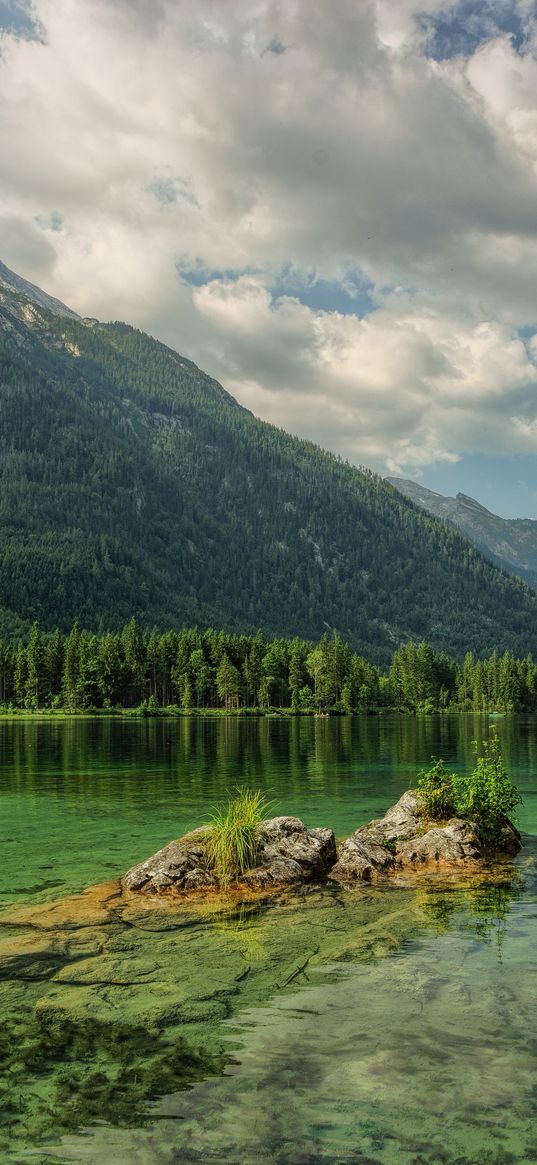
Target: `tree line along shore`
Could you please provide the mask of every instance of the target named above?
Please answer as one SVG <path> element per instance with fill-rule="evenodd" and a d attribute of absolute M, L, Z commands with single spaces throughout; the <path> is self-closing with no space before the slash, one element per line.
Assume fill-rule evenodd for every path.
<path fill-rule="evenodd" d="M 395 649 L 389 668 L 383 670 L 352 651 L 336 632 L 325 633 L 316 644 L 299 639 L 267 638 L 260 632 L 253 636 L 193 628 L 175 632 L 144 631 L 134 618 L 119 633 L 94 634 L 74 625 L 66 636 L 56 631 L 45 633 L 34 623 L 27 641 L 14 644 L 0 641 L 0 712 L 79 712 L 127 710 L 140 714 L 211 712 L 225 714 L 269 713 L 277 708 L 294 714 L 373 713 L 392 710 L 424 713 L 438 711 L 511 712 L 537 710 L 537 665 L 530 654 L 521 660 L 507 652 L 479 660 L 469 651 L 461 662 L 434 651 L 430 644 L 409 642 Z"/>

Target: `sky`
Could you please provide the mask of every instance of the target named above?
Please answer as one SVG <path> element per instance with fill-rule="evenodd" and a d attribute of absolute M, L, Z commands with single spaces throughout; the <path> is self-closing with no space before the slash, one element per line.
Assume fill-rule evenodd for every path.
<path fill-rule="evenodd" d="M 537 8 L 531 0 L 195 0 L 0 0 L 0 257 L 8 266 L 86 316 L 126 320 L 162 339 L 200 365 L 257 415 L 383 474 L 410 477 L 442 493 L 467 492 L 503 516 L 537 517 Z"/>

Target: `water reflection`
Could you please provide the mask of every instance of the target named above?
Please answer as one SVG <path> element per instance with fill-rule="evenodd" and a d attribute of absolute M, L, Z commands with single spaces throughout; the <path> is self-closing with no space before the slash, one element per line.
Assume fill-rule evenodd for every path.
<path fill-rule="evenodd" d="M 439 755 L 462 768 L 473 761 L 472 741 L 488 736 L 490 722 L 485 715 L 419 717 L 233 719 L 128 720 L 67 718 L 55 720 L 24 719 L 0 722 L 0 756 L 1 788 L 43 792 L 80 791 L 82 779 L 86 790 L 105 794 L 111 783 L 121 780 L 126 797 L 138 797 L 140 776 L 150 776 L 157 785 L 175 772 L 193 795 L 203 795 L 226 779 L 255 780 L 270 785 L 277 766 L 285 775 L 285 792 L 300 796 L 305 788 L 319 788 L 325 795 L 347 785 L 349 772 L 412 769 Z M 535 772 L 537 757 L 536 717 L 506 716 L 497 721 L 504 760 L 513 771 Z"/>
<path fill-rule="evenodd" d="M 3 863 L 0 867 L 0 902 L 19 893 L 36 893 L 50 881 L 73 890 L 122 872 L 169 840 L 205 820 L 215 802 L 240 782 L 260 787 L 273 802 L 275 812 L 297 813 L 311 825 L 331 825 L 340 837 L 387 809 L 415 779 L 418 769 L 438 754 L 459 771 L 472 763 L 472 741 L 487 735 L 489 719 L 475 716 L 308 719 L 221 719 L 149 720 L 77 719 L 0 721 L 0 841 Z M 496 721 L 507 766 L 520 787 L 524 800 L 519 819 L 523 829 L 537 833 L 537 788 L 534 775 L 537 744 L 536 717 L 505 717 Z"/>

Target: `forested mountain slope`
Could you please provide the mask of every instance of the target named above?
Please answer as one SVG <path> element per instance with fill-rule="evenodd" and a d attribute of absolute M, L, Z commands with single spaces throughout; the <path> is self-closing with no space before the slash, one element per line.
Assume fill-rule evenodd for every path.
<path fill-rule="evenodd" d="M 481 653 L 508 648 L 520 655 L 537 648 L 537 594 L 491 565 L 454 530 L 419 511 L 383 480 L 254 418 L 191 362 L 131 327 L 82 319 L 0 267 L 0 601 L 4 631 L 36 619 L 45 627 L 68 628 L 75 619 L 91 629 L 117 628 L 134 614 L 146 627 L 197 625 L 316 638 L 328 627 L 335 628 L 357 649 L 380 662 L 388 659 L 397 643 L 423 638 L 459 657 L 468 649 Z"/>
<path fill-rule="evenodd" d="M 404 495 L 431 514 L 453 524 L 471 541 L 505 569 L 528 581 L 533 587 L 537 586 L 537 519 L 505 519 L 491 512 L 474 499 L 462 493 L 449 497 L 434 492 L 411 480 L 395 478 L 386 479 Z"/>

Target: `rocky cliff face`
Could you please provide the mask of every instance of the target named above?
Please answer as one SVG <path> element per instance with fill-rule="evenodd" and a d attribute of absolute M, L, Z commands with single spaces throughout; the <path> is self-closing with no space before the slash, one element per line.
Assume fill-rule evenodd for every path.
<path fill-rule="evenodd" d="M 61 302 L 12 271 L 0 261 L 0 298 L 9 293 L 11 307 L 19 307 L 21 318 L 23 318 L 24 307 L 28 308 L 28 302 L 49 312 L 55 316 L 62 316 L 73 319 L 79 319 L 76 313 Z"/>

